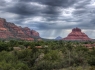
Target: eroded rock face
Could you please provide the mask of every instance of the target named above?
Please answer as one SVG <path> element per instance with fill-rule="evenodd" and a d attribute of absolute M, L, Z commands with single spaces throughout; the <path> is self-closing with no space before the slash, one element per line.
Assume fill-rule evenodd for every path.
<path fill-rule="evenodd" d="M 81 32 L 81 29 L 77 28 L 72 29 L 72 32 L 65 38 L 63 39 L 66 40 L 91 40 L 85 33 Z"/>
<path fill-rule="evenodd" d="M 2 18 L 0 18 L 0 37 L 1 39 L 14 38 L 19 39 L 26 40 L 30 41 L 35 39 L 31 36 L 35 36 L 40 37 L 38 32 L 34 31 L 36 30 L 31 30 L 27 27 L 23 28 L 20 26 L 18 26 L 12 23 L 6 22 L 6 20 Z"/>
<path fill-rule="evenodd" d="M 37 31 L 33 30 L 31 30 L 31 34 L 34 36 L 35 36 L 39 37 L 39 33 Z"/>
<path fill-rule="evenodd" d="M 13 35 L 6 26 L 6 20 L 2 18 L 0 18 L 0 38 L 4 39 L 7 38 L 11 38 L 9 37 L 13 38 Z"/>
<path fill-rule="evenodd" d="M 26 34 L 26 35 L 31 36 L 31 30 L 27 27 L 26 27 L 22 29 Z"/>

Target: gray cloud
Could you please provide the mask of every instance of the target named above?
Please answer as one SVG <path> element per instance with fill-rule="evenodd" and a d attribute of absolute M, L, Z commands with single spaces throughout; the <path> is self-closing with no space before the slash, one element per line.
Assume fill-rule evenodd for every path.
<path fill-rule="evenodd" d="M 5 11 L 17 14 L 23 16 L 36 15 L 40 13 L 40 11 L 41 11 L 39 7 L 31 5 L 32 4 L 26 3 L 16 3 L 15 5 L 6 9 L 5 10 Z M 38 12 L 39 10 L 39 13 Z"/>
<path fill-rule="evenodd" d="M 6 0 L 0 0 L 0 17 L 5 18 L 10 22 L 12 22 L 18 25 L 20 25 L 24 27 L 27 26 L 40 32 L 41 32 L 41 36 L 43 37 L 52 38 L 56 37 L 58 34 L 62 36 L 62 37 L 67 36 L 65 35 L 69 33 L 65 30 L 69 30 L 75 27 L 78 27 L 86 30 L 90 30 L 89 29 L 93 31 L 95 29 L 94 25 L 95 27 L 95 5 L 90 4 L 94 2 L 90 2 L 93 0 L 16 0 L 12 0 L 9 2 Z M 88 31 L 85 32 L 89 35 L 90 32 Z M 48 33 L 50 34 L 49 32 L 53 33 L 50 35 L 48 35 Z M 62 32 L 66 32 L 65 34 Z M 43 33 L 46 32 L 45 34 Z M 95 36 L 90 36 L 93 37 Z"/>
<path fill-rule="evenodd" d="M 0 0 L 0 6 L 6 6 L 6 1 L 2 0 Z"/>
<path fill-rule="evenodd" d="M 18 0 L 21 2 L 35 2 L 47 5 L 52 6 L 57 6 L 60 7 L 58 6 L 64 7 L 68 7 L 72 5 L 79 0 Z"/>
<path fill-rule="evenodd" d="M 13 6 L 6 8 L 5 7 L 5 11 L 13 13 L 18 14 L 22 16 L 26 16 L 24 15 L 28 16 L 31 15 L 32 16 L 39 15 L 43 15 L 45 18 L 46 16 L 53 17 L 57 17 L 58 16 L 60 12 L 58 8 L 59 7 L 66 8 L 71 6 L 77 1 L 75 0 L 70 1 L 72 0 L 17 0 L 17 1 Z M 39 7 L 34 5 L 35 4 L 31 5 L 30 3 L 36 3 L 37 5 L 37 3 L 42 5 L 46 5 L 46 7 L 42 9 L 42 8 Z"/>
<path fill-rule="evenodd" d="M 85 8 L 86 6 L 90 4 L 91 0 L 82 0 L 78 1 L 77 3 L 75 3 L 74 7 L 77 9 Z"/>

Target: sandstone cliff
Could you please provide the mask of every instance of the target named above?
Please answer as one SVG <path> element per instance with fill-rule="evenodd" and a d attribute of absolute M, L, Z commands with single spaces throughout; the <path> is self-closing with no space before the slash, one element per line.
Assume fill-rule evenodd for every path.
<path fill-rule="evenodd" d="M 6 22 L 6 20 L 2 18 L 0 18 L 0 39 L 13 39 L 11 38 L 25 40 L 30 40 L 28 41 L 34 40 L 33 36 L 38 38 L 39 40 L 40 38 L 39 33 L 34 30 L 32 30 L 27 27 L 23 28 L 20 26 L 18 26 L 13 23 Z"/>
<path fill-rule="evenodd" d="M 77 28 L 72 29 L 72 32 L 65 38 L 62 40 L 91 40 L 85 33 L 81 32 L 81 29 Z"/>

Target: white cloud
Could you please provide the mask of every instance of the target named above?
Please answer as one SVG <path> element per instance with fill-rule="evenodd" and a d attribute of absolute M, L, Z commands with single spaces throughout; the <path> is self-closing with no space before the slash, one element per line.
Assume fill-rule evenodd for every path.
<path fill-rule="evenodd" d="M 41 8 L 46 8 L 47 6 L 48 5 L 44 5 L 36 2 L 30 2 L 31 5 L 37 6 Z"/>
<path fill-rule="evenodd" d="M 0 17 L 4 18 L 8 18 L 8 19 L 12 20 L 12 18 L 15 18 L 19 16 L 16 14 L 11 13 L 7 12 L 4 12 L 0 11 Z"/>
<path fill-rule="evenodd" d="M 61 9 L 62 12 L 61 15 L 67 17 L 72 17 L 72 12 L 76 9 L 72 8 L 67 8 L 65 9 Z"/>
<path fill-rule="evenodd" d="M 13 0 L 4 0 L 7 2 L 11 2 Z"/>

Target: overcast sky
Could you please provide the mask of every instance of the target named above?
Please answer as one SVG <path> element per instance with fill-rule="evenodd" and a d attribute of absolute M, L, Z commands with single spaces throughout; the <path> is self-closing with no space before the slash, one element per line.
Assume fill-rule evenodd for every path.
<path fill-rule="evenodd" d="M 39 32 L 41 37 L 46 38 L 57 38 L 55 37 L 60 36 L 64 38 L 65 37 L 70 33 L 72 28 L 78 27 L 82 29 L 82 31 L 86 33 L 90 38 L 94 38 L 95 40 L 95 0 L 0 0 L 0 16 L 1 18 L 5 18 L 8 22 L 12 22 L 19 26 L 26 27 L 30 27 L 28 28 L 33 29 Z"/>

